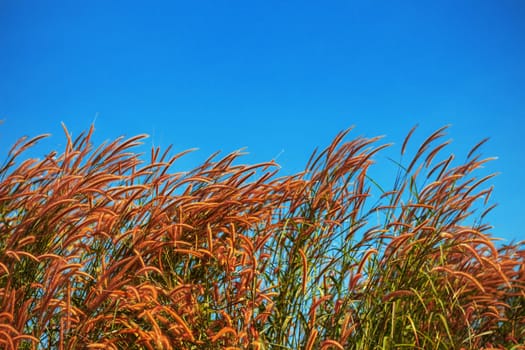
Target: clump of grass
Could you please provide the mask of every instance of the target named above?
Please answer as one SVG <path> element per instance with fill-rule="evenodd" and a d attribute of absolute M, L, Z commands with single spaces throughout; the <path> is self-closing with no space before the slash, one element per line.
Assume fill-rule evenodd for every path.
<path fill-rule="evenodd" d="M 345 142 L 348 131 L 339 134 L 323 152 L 313 154 L 303 173 L 278 177 L 276 163 L 238 165 L 240 153 L 212 157 L 188 172 L 173 172 L 174 164 L 184 153 L 169 157 L 170 150 L 153 149 L 147 162 L 133 150 L 145 136 L 121 139 L 93 148 L 91 129 L 74 140 L 65 129 L 67 143 L 63 153 L 52 152 L 42 160 L 22 159 L 24 152 L 42 137 L 17 142 L 0 171 L 0 345 L 7 349 L 245 349 L 437 349 L 522 348 L 525 341 L 525 255 L 522 243 L 496 246 L 486 222 L 491 188 L 484 189 L 491 176 L 476 179 L 476 170 L 489 160 L 479 158 L 477 144 L 462 164 L 456 165 L 452 155 L 445 155 L 444 128 L 432 133 L 408 162 L 401 162 L 393 189 L 381 190 L 379 202 L 370 196 L 377 185 L 367 174 L 377 153 L 386 147 L 376 138 L 357 138 Z M 405 152 L 412 130 L 400 150 Z"/>

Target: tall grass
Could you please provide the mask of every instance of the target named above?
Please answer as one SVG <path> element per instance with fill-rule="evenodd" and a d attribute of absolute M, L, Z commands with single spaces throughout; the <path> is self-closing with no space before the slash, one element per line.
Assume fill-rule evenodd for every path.
<path fill-rule="evenodd" d="M 524 349 L 525 335 L 525 253 L 522 243 L 496 246 L 485 218 L 489 211 L 490 175 L 477 179 L 477 169 L 488 161 L 478 156 L 479 143 L 459 166 L 453 155 L 446 154 L 445 127 L 430 135 L 410 160 L 401 162 L 393 188 L 385 190 L 367 175 L 376 154 L 386 147 L 376 138 L 346 140 L 348 131 L 339 134 L 323 152 L 313 154 L 303 173 L 278 177 L 278 168 L 273 162 L 239 166 L 239 152 L 220 158 L 216 154 L 189 172 L 173 172 L 174 164 L 184 153 L 169 157 L 170 150 L 153 149 L 147 161 L 134 151 L 144 135 L 118 140 L 95 148 L 91 142 L 93 128 L 73 140 L 64 127 L 67 141 L 64 151 L 50 153 L 43 160 L 22 157 L 41 137 L 20 140 L 10 151 L 0 173 L 0 347 L 7 349 L 442 349 Z M 401 154 L 408 146 L 412 130 L 403 144 Z M 380 201 L 371 193 L 379 188 Z"/>

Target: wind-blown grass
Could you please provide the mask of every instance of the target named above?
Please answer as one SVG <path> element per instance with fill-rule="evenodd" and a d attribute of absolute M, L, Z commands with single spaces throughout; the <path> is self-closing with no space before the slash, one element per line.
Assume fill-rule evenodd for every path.
<path fill-rule="evenodd" d="M 474 147 L 463 164 L 455 165 L 454 156 L 445 153 L 444 128 L 431 135 L 408 162 L 402 162 L 393 188 L 381 191 L 379 202 L 370 195 L 378 186 L 367 174 L 377 153 L 387 146 L 379 144 L 379 138 L 345 140 L 349 131 L 339 134 L 325 150 L 312 156 L 303 173 L 278 177 L 278 168 L 273 162 L 239 166 L 239 152 L 218 159 L 216 154 L 189 172 L 173 172 L 174 164 L 184 153 L 173 156 L 154 148 L 147 162 L 133 150 L 145 136 L 116 140 L 95 149 L 91 142 L 93 128 L 73 140 L 65 129 L 67 144 L 63 153 L 52 152 L 42 160 L 23 158 L 24 152 L 42 137 L 17 142 L 0 171 L 0 345 L 7 349 L 345 349 L 458 349 L 501 348 L 522 349 L 525 341 L 525 254 L 523 243 L 496 246 L 485 218 L 490 209 L 490 176 L 478 179 L 475 171 L 488 161 L 477 154 L 482 142 Z M 403 144 L 402 154 L 408 146 L 413 129 Z"/>

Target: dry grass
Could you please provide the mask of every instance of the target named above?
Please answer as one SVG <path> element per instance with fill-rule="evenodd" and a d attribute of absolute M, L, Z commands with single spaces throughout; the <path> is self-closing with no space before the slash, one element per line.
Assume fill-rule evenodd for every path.
<path fill-rule="evenodd" d="M 462 165 L 454 165 L 453 155 L 439 159 L 445 148 L 444 127 L 430 136 L 410 161 L 401 163 L 394 187 L 382 193 L 380 201 L 372 203 L 370 192 L 376 185 L 366 174 L 376 153 L 386 146 L 378 145 L 378 138 L 344 141 L 347 131 L 338 135 L 330 146 L 310 160 L 304 173 L 278 177 L 275 163 L 238 165 L 238 152 L 219 159 L 216 154 L 188 173 L 172 172 L 173 164 L 182 154 L 171 157 L 155 148 L 146 163 L 133 150 L 145 136 L 117 140 L 94 149 L 90 141 L 93 129 L 73 140 L 66 130 L 67 144 L 63 153 L 51 153 L 44 160 L 23 159 L 23 152 L 40 139 L 21 140 L 10 152 L 0 172 L 0 347 L 7 349 L 394 349 L 406 348 L 431 349 L 524 348 L 525 336 L 525 252 L 521 243 L 507 246 L 495 245 L 485 221 L 491 189 L 483 189 L 491 177 L 475 178 L 476 170 L 488 161 L 477 156 L 478 143 Z M 408 146 L 413 129 L 403 144 L 402 154 Z"/>

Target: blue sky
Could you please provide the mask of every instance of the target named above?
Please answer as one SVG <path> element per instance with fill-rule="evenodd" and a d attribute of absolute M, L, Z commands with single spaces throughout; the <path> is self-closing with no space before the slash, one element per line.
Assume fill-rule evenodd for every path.
<path fill-rule="evenodd" d="M 400 143 L 413 125 L 420 124 L 416 140 L 420 141 L 431 132 L 445 124 L 452 124 L 449 134 L 454 141 L 448 149 L 461 159 L 476 142 L 486 137 L 492 138 L 483 149 L 483 155 L 500 157 L 488 166 L 489 171 L 502 172 L 492 183 L 496 186 L 493 199 L 499 206 L 488 219 L 495 225 L 494 235 L 511 239 L 523 239 L 525 159 L 525 2 L 520 0 L 474 1 L 219 1 L 53 1 L 1 0 L 0 5 L 0 110 L 0 148 L 4 154 L 17 137 L 51 132 L 54 137 L 41 144 L 46 151 L 63 145 L 61 121 L 76 135 L 95 121 L 97 141 L 143 133 L 151 134 L 148 143 L 165 147 L 172 143 L 176 152 L 195 147 L 201 149 L 180 163 L 177 170 L 184 170 L 217 150 L 228 152 L 247 146 L 246 162 L 266 161 L 276 157 L 284 173 L 302 170 L 314 147 L 325 147 L 338 132 L 355 124 L 353 135 L 386 135 L 386 141 Z M 386 154 L 377 157 L 379 167 L 385 160 Z"/>

